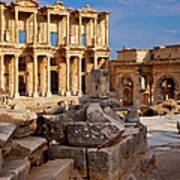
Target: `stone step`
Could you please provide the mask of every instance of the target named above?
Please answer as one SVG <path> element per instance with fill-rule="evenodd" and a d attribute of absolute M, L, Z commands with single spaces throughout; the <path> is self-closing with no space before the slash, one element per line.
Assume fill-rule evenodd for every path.
<path fill-rule="evenodd" d="M 73 160 L 69 159 L 56 159 L 58 160 L 48 161 L 47 163 L 40 167 L 36 167 L 32 168 L 32 169 L 29 175 L 27 180 L 69 180 L 71 174 L 73 169 Z"/>
<path fill-rule="evenodd" d="M 28 160 L 18 159 L 6 159 L 3 165 L 2 171 L 0 173 L 0 180 L 25 180 L 27 179 L 27 175 L 29 171 L 30 167 L 30 164 Z"/>
<path fill-rule="evenodd" d="M 25 158 L 27 157 L 32 165 L 39 165 L 43 163 L 44 163 L 44 156 L 45 152 L 48 148 L 47 145 L 47 141 L 46 139 L 41 137 L 40 137 L 31 136 L 20 139 L 15 139 L 12 144 L 12 148 L 11 155 L 19 157 L 24 159 Z"/>

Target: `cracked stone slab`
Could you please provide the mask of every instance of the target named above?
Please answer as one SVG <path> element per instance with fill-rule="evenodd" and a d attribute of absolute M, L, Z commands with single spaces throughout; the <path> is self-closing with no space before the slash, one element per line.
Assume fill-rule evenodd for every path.
<path fill-rule="evenodd" d="M 30 167 L 30 164 L 28 160 L 18 159 L 6 159 L 4 163 L 2 171 L 0 173 L 0 180 L 27 180 L 27 175 L 29 171 Z"/>
<path fill-rule="evenodd" d="M 15 125 L 11 123 L 7 123 L 3 122 L 4 123 L 0 123 L 0 148 L 2 148 L 7 144 L 14 133 L 16 129 L 16 125 Z"/>
<path fill-rule="evenodd" d="M 47 146 L 47 141 L 46 139 L 41 137 L 30 136 L 22 139 L 15 139 L 12 144 L 12 155 L 13 155 L 24 158 L 24 157 L 28 157 L 29 161 L 30 159 L 31 164 L 35 164 L 38 165 L 43 163 L 44 161 L 44 154 L 48 147 Z"/>
<path fill-rule="evenodd" d="M 124 131 L 124 126 L 119 126 L 115 124 L 111 123 L 93 123 L 80 122 L 76 123 L 72 123 L 67 125 L 67 137 L 69 145 L 83 147 L 99 147 L 108 146 L 113 143 L 117 141 L 121 136 L 121 135 Z"/>

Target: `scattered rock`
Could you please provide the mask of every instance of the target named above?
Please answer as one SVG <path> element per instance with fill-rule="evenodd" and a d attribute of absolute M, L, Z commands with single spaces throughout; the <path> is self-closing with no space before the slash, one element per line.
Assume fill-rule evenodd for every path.
<path fill-rule="evenodd" d="M 16 125 L 15 125 L 11 123 L 7 123 L 1 122 L 0 125 L 0 148 L 2 148 L 8 143 L 10 139 L 13 135 L 16 129 Z"/>
<path fill-rule="evenodd" d="M 17 128 L 15 133 L 14 136 L 18 138 L 25 137 L 31 135 L 35 132 L 37 125 L 36 127 L 37 115 L 35 112 L 27 111 L 20 111 L 5 109 L 0 109 L 0 123 L 3 122 L 7 122 L 15 124 Z"/>
<path fill-rule="evenodd" d="M 118 100 L 114 99 L 106 99 L 102 101 L 101 100 L 100 104 L 102 108 L 109 107 L 113 108 L 118 107 L 120 107 L 120 102 Z"/>
<path fill-rule="evenodd" d="M 19 102 L 17 103 L 10 108 L 17 111 L 26 111 L 27 110 L 25 104 L 21 103 L 23 102 Z"/>
<path fill-rule="evenodd" d="M 142 116 L 151 116 L 160 115 L 160 116 L 164 115 L 168 115 L 179 114 L 180 112 L 180 106 L 178 101 L 176 102 L 175 100 L 171 99 L 167 100 L 169 101 L 165 101 L 159 104 L 147 107 L 142 111 Z"/>
<path fill-rule="evenodd" d="M 72 123 L 67 125 L 67 132 L 68 144 L 73 146 L 88 147 L 99 147 L 108 146 L 113 143 L 120 139 L 121 135 L 124 131 L 124 127 L 122 124 L 122 126 L 111 123 L 92 123 L 81 122 L 77 123 Z"/>
<path fill-rule="evenodd" d="M 90 104 L 88 108 L 87 109 L 87 122 L 94 123 L 112 123 L 122 126 L 122 121 L 119 121 L 119 117 L 118 119 L 115 112 L 114 115 L 112 110 L 110 115 L 109 113 L 108 115 L 107 108 L 106 110 L 107 114 L 105 113 L 99 104 Z M 114 120 L 115 115 L 116 117 Z M 109 109 L 108 111 L 110 111 Z"/>
<path fill-rule="evenodd" d="M 73 121 L 74 117 L 74 114 L 71 112 L 69 111 L 55 116 L 45 115 L 43 115 L 41 124 L 40 122 L 39 125 L 40 127 L 41 125 L 41 135 L 42 135 L 49 141 L 55 140 L 60 143 L 64 142 L 65 140 L 65 130 L 68 123 Z"/>
<path fill-rule="evenodd" d="M 26 156 L 29 160 L 31 164 L 39 165 L 43 163 L 44 163 L 44 154 L 47 149 L 48 149 L 47 144 L 47 140 L 45 138 L 39 137 L 34 137 L 30 136 L 22 139 L 17 139 L 13 141 L 12 145 L 12 149 L 11 154 L 17 157 L 26 158 Z"/>
<path fill-rule="evenodd" d="M 46 107 L 43 111 L 44 114 L 47 115 L 53 115 L 60 114 L 65 112 L 65 108 L 61 106 L 57 105 L 56 106 L 52 106 Z"/>
<path fill-rule="evenodd" d="M 112 118 L 114 119 L 118 122 L 122 123 L 123 125 L 124 121 L 120 118 L 122 117 L 119 115 L 109 107 L 105 107 L 107 108 L 104 108 L 104 112 Z"/>
<path fill-rule="evenodd" d="M 73 112 L 74 114 L 74 118 L 72 118 L 76 121 L 86 121 L 87 117 L 86 115 L 87 109 L 86 105 L 85 107 L 84 105 L 82 108 Z"/>

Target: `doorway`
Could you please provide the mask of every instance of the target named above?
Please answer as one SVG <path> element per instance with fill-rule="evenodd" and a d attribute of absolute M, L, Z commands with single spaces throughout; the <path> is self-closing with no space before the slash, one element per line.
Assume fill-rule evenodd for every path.
<path fill-rule="evenodd" d="M 51 71 L 51 90 L 52 94 L 58 94 L 58 73 L 55 71 Z"/>
<path fill-rule="evenodd" d="M 26 76 L 24 75 L 19 75 L 19 92 L 20 96 L 25 96 L 26 94 Z"/>

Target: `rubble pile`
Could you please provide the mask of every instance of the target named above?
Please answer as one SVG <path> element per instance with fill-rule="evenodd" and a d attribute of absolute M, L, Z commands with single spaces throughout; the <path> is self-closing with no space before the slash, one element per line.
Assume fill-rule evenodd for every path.
<path fill-rule="evenodd" d="M 79 178 L 83 179 L 98 180 L 114 180 L 119 179 L 128 180 L 130 174 L 140 180 L 146 176 L 141 177 L 143 162 L 148 159 L 148 167 L 152 165 L 151 159 L 146 153 L 146 129 L 139 121 L 131 123 L 124 121 L 113 109 L 117 104 L 117 100 L 107 99 L 97 102 L 88 102 L 78 105 L 71 105 L 68 110 L 59 105 L 45 108 L 43 113 L 36 114 L 27 110 L 20 111 L 19 109 L 0 107 L 0 165 L 1 169 L 0 173 L 0 177 L 8 180 L 34 180 L 49 179 L 51 178 L 65 180 L 75 180 Z"/>
<path fill-rule="evenodd" d="M 129 110 L 126 119 L 117 114 L 115 110 L 119 106 L 119 102 L 114 99 L 108 99 L 107 96 L 109 92 L 108 71 L 98 70 L 92 72 L 92 77 L 90 79 L 92 82 L 92 90 L 90 98 L 81 99 L 79 105 L 70 105 L 69 108 L 63 106 L 61 102 L 54 106 L 46 107 L 43 112 L 37 114 L 26 109 L 22 104 L 18 104 L 12 107 L 0 107 L 0 179 L 7 180 L 148 180 L 151 175 L 151 171 L 154 165 L 154 158 L 146 152 L 146 127 L 139 122 L 139 117 L 136 109 Z M 99 86 L 94 85 L 99 83 Z"/>
<path fill-rule="evenodd" d="M 146 107 L 146 108 L 142 110 L 141 115 L 144 116 L 148 116 L 161 115 L 159 116 L 164 115 L 169 115 L 180 114 L 180 102 L 178 101 L 172 100 L 174 99 L 170 99 L 167 101 L 163 101 L 165 102 L 155 105 Z"/>

